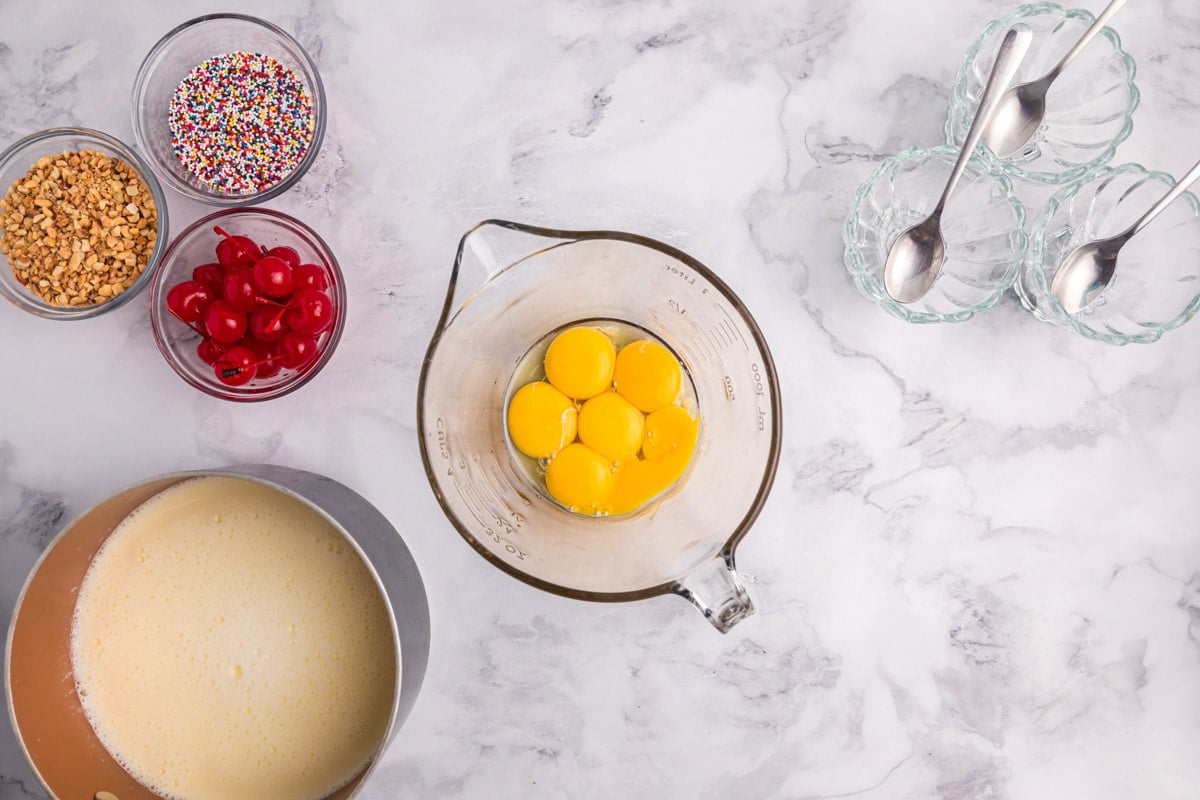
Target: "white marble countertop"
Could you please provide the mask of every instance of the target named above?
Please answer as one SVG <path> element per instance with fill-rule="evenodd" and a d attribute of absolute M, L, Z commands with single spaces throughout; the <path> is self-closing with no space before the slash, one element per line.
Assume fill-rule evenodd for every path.
<path fill-rule="evenodd" d="M 23 578 L 41 548 L 65 522 L 119 487 L 168 471 L 263 460 L 322 472 L 362 492 L 398 525 L 420 564 L 429 592 L 435 637 L 424 692 L 363 797 L 522 798 L 1196 798 L 1200 778 L 1200 324 L 1183 327 L 1153 346 L 1106 347 L 1033 320 L 1012 297 L 969 324 L 925 327 L 899 323 L 854 292 L 841 266 L 841 225 L 853 191 L 885 154 L 940 140 L 949 87 L 967 44 L 1008 5 L 994 0 L 779 0 L 670 2 L 269 2 L 241 6 L 294 32 L 321 65 L 332 113 L 321 158 L 297 188 L 267 205 L 300 216 L 328 239 L 348 275 L 351 319 L 334 361 L 311 385 L 284 399 L 243 408 L 202 396 L 179 380 L 156 353 L 142 301 L 87 323 L 50 323 L 2 306 L 0 318 L 0 624 L 6 626 Z M 721 637 L 679 598 L 600 606 L 553 597 L 512 580 L 470 551 L 442 515 L 422 474 L 415 429 L 415 383 L 459 237 L 472 223 L 491 216 L 554 227 L 628 229 L 669 242 L 711 266 L 740 294 L 763 328 L 781 372 L 785 420 L 781 470 L 764 513 L 737 553 L 758 614 Z M 86 124 L 130 141 L 129 88 L 143 54 L 172 25 L 214 8 L 205 2 L 97 4 L 0 0 L 0 145 L 53 124 Z M 1140 0 L 1116 18 L 1144 95 L 1133 134 L 1116 156 L 1179 175 L 1194 162 L 1200 117 L 1200 5 L 1184 0 Z M 0 727 L 0 800 L 43 796 L 5 721 Z M 174 196 L 169 209 L 176 232 L 205 210 Z"/>

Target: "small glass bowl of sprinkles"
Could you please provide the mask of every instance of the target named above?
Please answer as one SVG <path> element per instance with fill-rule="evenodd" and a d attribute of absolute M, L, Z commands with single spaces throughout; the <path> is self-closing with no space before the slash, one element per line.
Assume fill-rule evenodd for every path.
<path fill-rule="evenodd" d="M 141 65 L 132 92 L 132 110 L 135 141 L 164 182 L 192 199 L 218 205 L 245 205 L 265 201 L 286 191 L 304 175 L 317 156 L 326 126 L 327 105 L 323 85 L 314 62 L 299 43 L 285 31 L 270 22 L 240 14 L 214 14 L 190 20 L 170 31 L 153 47 Z"/>

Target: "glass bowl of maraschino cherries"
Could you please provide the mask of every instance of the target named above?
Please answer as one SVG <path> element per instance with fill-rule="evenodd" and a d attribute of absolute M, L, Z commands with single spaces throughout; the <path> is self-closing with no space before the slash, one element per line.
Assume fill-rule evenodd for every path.
<path fill-rule="evenodd" d="M 166 361 L 187 383 L 213 396 L 234 401 L 260 401 L 288 394 L 312 379 L 329 360 L 343 331 L 346 297 L 342 273 L 331 251 L 317 234 L 295 218 L 269 209 L 240 208 L 217 212 L 194 222 L 172 242 L 150 287 L 151 320 L 156 342 Z"/>

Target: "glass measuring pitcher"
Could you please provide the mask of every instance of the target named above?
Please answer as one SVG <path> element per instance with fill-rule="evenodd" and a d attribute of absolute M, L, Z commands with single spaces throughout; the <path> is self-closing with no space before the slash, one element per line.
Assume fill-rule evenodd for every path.
<path fill-rule="evenodd" d="M 576 232 L 549 230 L 489 219 L 470 229 L 460 242 L 442 314 L 425 358 L 419 383 L 418 428 L 424 466 L 435 495 L 461 536 L 494 565 L 534 587 L 573 598 L 597 601 L 631 601 L 673 592 L 688 599 L 723 633 L 754 610 L 735 570 L 734 550 L 760 512 L 775 476 L 780 448 L 780 396 L 773 361 L 758 326 L 733 292 L 703 264 L 670 246 L 634 234 L 600 231 Z M 673 488 L 636 512 L 624 516 L 594 517 L 570 512 L 547 498 L 511 455 L 506 437 L 505 393 L 514 372 L 533 344 L 560 327 L 597 320 L 617 320 L 647 330 L 674 351 L 694 386 L 700 427 L 698 444 L 687 472 Z"/>

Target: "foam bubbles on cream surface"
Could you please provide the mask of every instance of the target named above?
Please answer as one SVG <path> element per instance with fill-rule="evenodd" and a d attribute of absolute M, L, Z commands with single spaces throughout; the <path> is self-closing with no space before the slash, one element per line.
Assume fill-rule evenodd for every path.
<path fill-rule="evenodd" d="M 151 498 L 121 523 L 98 553 L 81 586 L 72 627 L 71 659 L 84 710 L 105 748 L 135 778 L 162 796 L 184 800 L 213 797 L 294 800 L 322 797 L 347 783 L 366 765 L 381 744 L 390 716 L 398 664 L 385 600 L 361 557 L 316 511 L 277 490 L 240 478 L 205 477 L 187 480 Z"/>

